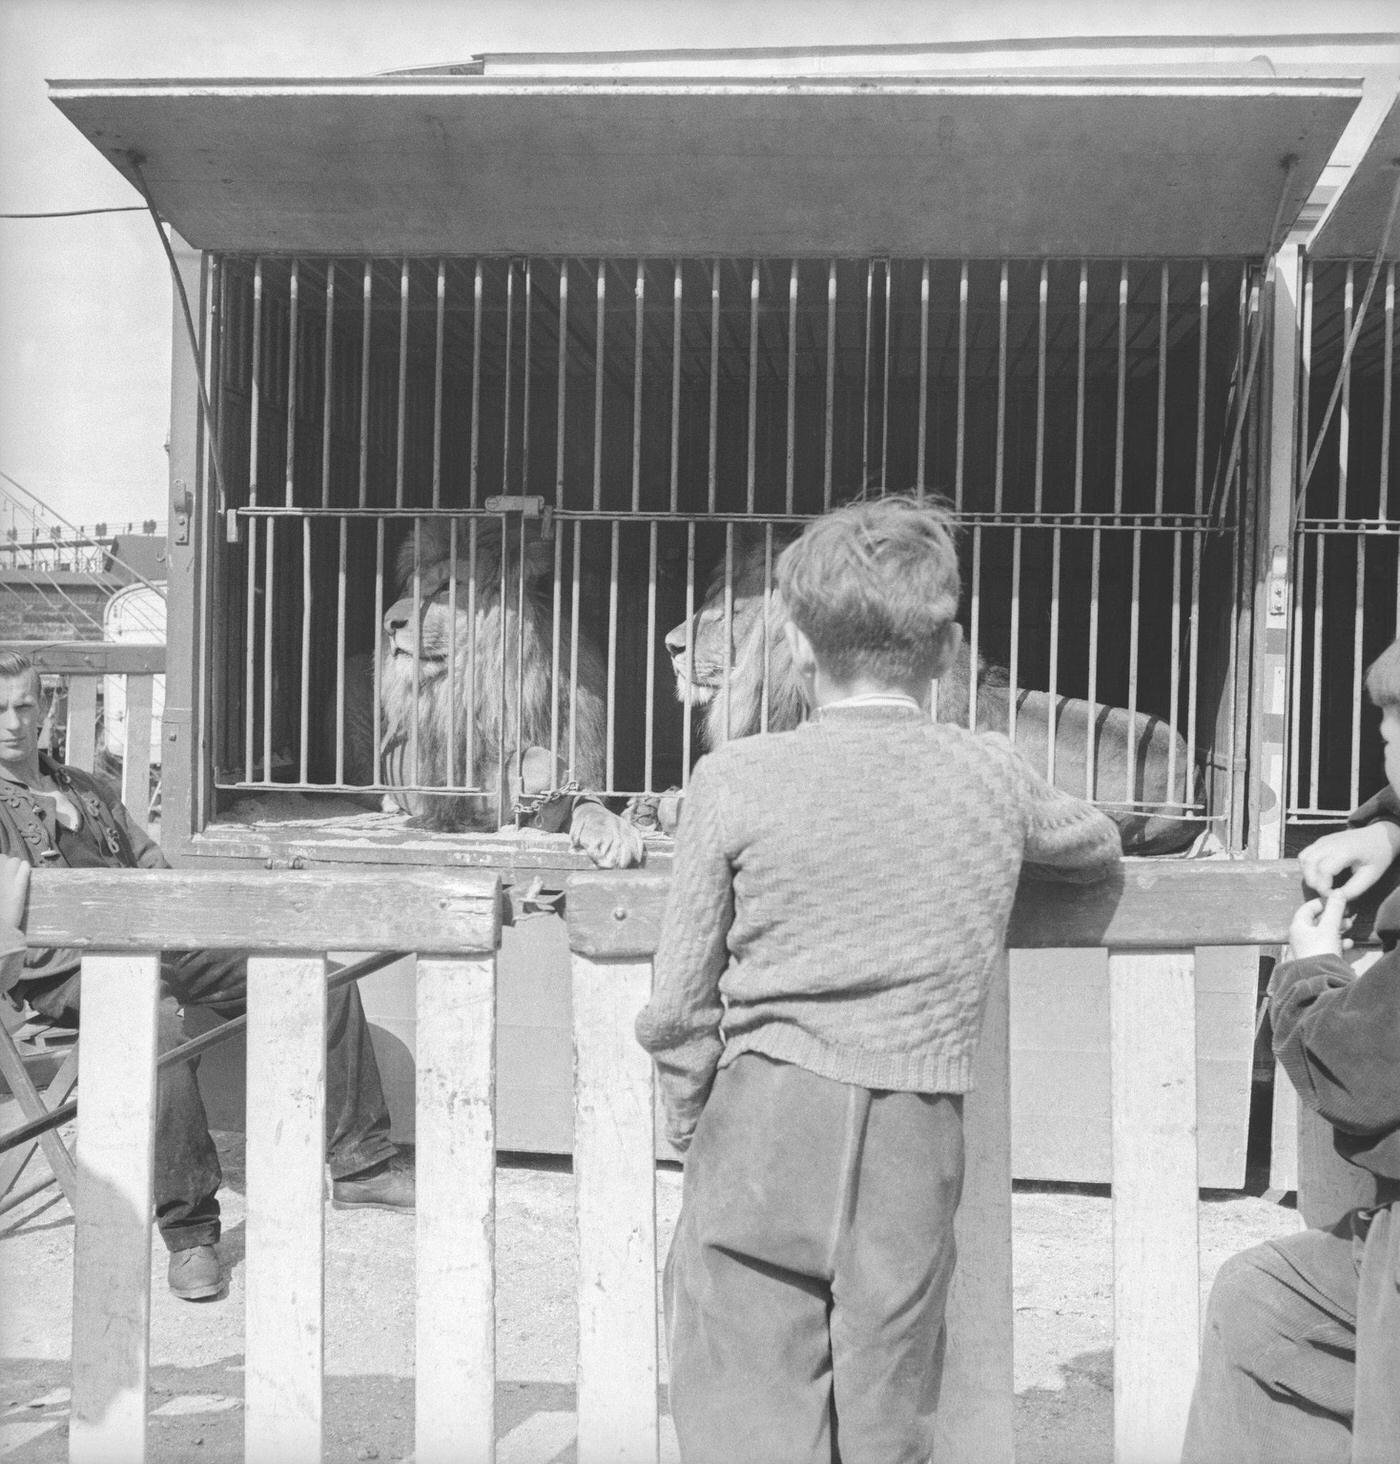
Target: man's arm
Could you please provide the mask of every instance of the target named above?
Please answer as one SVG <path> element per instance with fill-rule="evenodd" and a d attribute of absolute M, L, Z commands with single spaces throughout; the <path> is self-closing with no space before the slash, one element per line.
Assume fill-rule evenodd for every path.
<path fill-rule="evenodd" d="M 725 844 L 720 805 L 721 789 L 706 758 L 697 765 L 688 790 L 677 835 L 671 885 L 655 960 L 654 995 L 635 1021 L 637 1039 L 656 1061 L 666 1115 L 668 1140 L 679 1150 L 686 1150 L 709 1093 L 723 1046 L 719 1028 L 723 1012 L 718 983 L 727 965 L 727 937 L 733 918 L 732 870 Z"/>

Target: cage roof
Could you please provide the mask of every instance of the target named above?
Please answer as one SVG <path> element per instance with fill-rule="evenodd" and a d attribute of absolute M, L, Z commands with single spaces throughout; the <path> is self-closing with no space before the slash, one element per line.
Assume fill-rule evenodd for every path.
<path fill-rule="evenodd" d="M 768 80 L 396 76 L 344 80 L 54 81 L 51 99 L 117 168 L 134 182 L 138 162 L 158 210 L 193 246 L 226 251 L 367 254 L 561 254 L 1065 256 L 1259 256 L 1295 220 L 1357 103 L 1360 83 L 1309 79 L 1008 81 L 875 77 Z"/>
<path fill-rule="evenodd" d="M 1354 259 L 1373 257 L 1381 245 L 1396 188 L 1400 185 L 1400 97 L 1382 117 L 1371 139 L 1344 186 L 1334 196 L 1308 242 L 1308 251 L 1315 257 Z M 1400 216 L 1395 218 L 1386 247 L 1386 258 L 1400 260 Z"/>

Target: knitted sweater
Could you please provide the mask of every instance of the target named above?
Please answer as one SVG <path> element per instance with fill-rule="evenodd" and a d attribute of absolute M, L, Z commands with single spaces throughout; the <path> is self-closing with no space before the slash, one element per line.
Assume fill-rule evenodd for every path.
<path fill-rule="evenodd" d="M 1107 876 L 1120 859 L 1120 840 L 1112 822 L 1086 802 L 1054 789 L 1000 736 L 933 722 L 909 706 L 848 704 L 826 708 L 794 731 L 733 741 L 699 761 L 684 801 L 667 907 L 655 961 L 655 992 L 635 1023 L 638 1039 L 658 1062 L 671 1142 L 685 1149 L 718 1069 L 746 1050 L 762 1053 L 836 1080 L 874 1089 L 960 1093 L 968 1089 L 989 975 L 1004 946 L 1005 931 L 1022 866 L 1079 883 Z"/>

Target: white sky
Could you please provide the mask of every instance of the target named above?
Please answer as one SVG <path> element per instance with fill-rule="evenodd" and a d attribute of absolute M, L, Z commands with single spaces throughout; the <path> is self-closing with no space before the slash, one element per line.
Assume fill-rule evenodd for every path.
<path fill-rule="evenodd" d="M 1237 34 L 1328 29 L 1391 31 L 1400 27 L 1397 0 L 1345 0 L 1320 10 L 1312 0 L 1237 0 L 1225 5 L 1194 0 L 1057 0 L 714 0 L 206 0 L 0 0 L 0 213 L 138 203 L 137 196 L 46 99 L 45 79 L 364 74 L 503 51 L 905 43 L 1045 35 L 1222 33 L 1222 11 Z M 134 213 L 76 219 L 0 221 L 0 468 L 75 523 L 167 518 L 165 445 L 169 412 L 170 290 L 166 267 L 149 217 Z"/>

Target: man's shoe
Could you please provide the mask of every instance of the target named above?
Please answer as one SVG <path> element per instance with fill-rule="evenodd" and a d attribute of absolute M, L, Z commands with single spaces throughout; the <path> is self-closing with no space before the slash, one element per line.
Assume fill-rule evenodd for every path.
<path fill-rule="evenodd" d="M 205 1244 L 174 1251 L 170 1254 L 168 1266 L 168 1282 L 171 1292 L 180 1299 L 191 1300 L 205 1299 L 220 1295 L 224 1289 L 224 1278 L 221 1265 L 214 1246 Z"/>
<path fill-rule="evenodd" d="M 396 1155 L 360 1173 L 332 1181 L 332 1204 L 335 1209 L 377 1209 L 412 1213 L 415 1207 L 415 1179 L 412 1164 L 401 1155 Z"/>

